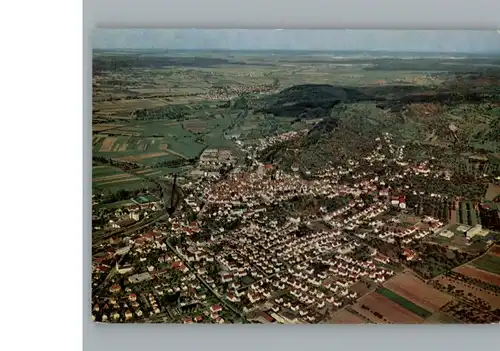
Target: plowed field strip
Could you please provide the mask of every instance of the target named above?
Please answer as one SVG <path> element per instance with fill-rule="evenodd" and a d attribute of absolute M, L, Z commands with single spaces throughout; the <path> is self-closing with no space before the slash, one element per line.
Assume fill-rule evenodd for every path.
<path fill-rule="evenodd" d="M 431 312 L 436 312 L 443 306 L 452 300 L 452 297 L 437 290 L 421 281 L 410 273 L 406 272 L 391 279 L 383 285 L 402 297 L 423 308 Z"/>
<path fill-rule="evenodd" d="M 424 319 L 378 293 L 374 292 L 360 299 L 358 303 L 359 307 L 355 311 L 363 311 L 362 305 L 366 306 L 372 311 L 380 314 L 392 323 L 403 324 L 411 324 L 422 323 Z M 375 320 L 381 321 L 380 318 L 375 317 Z M 363 313 L 363 315 L 367 315 L 367 313 Z"/>
<path fill-rule="evenodd" d="M 473 278 L 483 281 L 487 283 L 500 286 L 500 276 L 486 271 L 481 270 L 477 268 L 465 265 L 466 266 L 461 266 L 454 269 L 454 271 L 460 274 Z"/>

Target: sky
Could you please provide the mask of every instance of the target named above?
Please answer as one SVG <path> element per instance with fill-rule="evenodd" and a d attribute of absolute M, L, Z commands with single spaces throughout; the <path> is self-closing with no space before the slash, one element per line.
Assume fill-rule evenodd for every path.
<path fill-rule="evenodd" d="M 253 50 L 318 50 L 333 51 L 337 50 L 356 51 L 397 51 L 436 52 L 458 52 L 462 53 L 485 52 L 500 52 L 500 33 L 496 31 L 431 30 L 315 30 L 231 29 L 99 29 L 94 32 L 93 43 L 94 48 L 103 49 L 148 49 L 152 48 L 177 50 L 208 49 Z"/>

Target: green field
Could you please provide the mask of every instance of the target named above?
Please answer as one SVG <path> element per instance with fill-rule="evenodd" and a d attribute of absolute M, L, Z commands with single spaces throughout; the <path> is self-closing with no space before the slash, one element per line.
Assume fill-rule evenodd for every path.
<path fill-rule="evenodd" d="M 93 187 L 96 188 L 109 191 L 114 191 L 123 189 L 124 190 L 138 190 L 146 187 L 151 184 L 146 182 L 140 178 L 130 178 L 130 180 L 125 181 L 117 183 L 101 183 L 97 182 L 93 183 Z"/>
<path fill-rule="evenodd" d="M 92 170 L 92 177 L 95 178 L 120 174 L 121 174 L 125 173 L 119 169 L 114 167 L 106 166 L 93 165 Z"/>
<path fill-rule="evenodd" d="M 137 176 L 132 175 L 122 171 L 115 167 L 104 165 L 93 165 L 92 172 L 92 187 L 104 190 L 123 189 L 127 190 L 131 190 L 140 189 L 144 187 L 145 183 L 143 179 Z"/>
<path fill-rule="evenodd" d="M 500 257 L 495 256 L 488 254 L 486 254 L 471 262 L 471 264 L 479 269 L 490 272 L 496 274 L 500 274 Z"/>
<path fill-rule="evenodd" d="M 233 123 L 235 115 L 228 114 L 215 116 L 213 114 L 209 116 L 199 116 L 195 115 L 180 122 L 168 120 L 152 121 L 141 121 L 130 123 L 128 127 L 118 128 L 100 133 L 94 133 L 93 140 L 93 155 L 96 156 L 134 162 L 146 165 L 153 165 L 161 162 L 195 158 L 207 147 L 224 147 L 233 146 L 232 142 L 224 138 L 224 133 Z M 119 135 L 133 129 L 137 136 Z M 187 123 L 187 129 L 183 123 Z"/>
<path fill-rule="evenodd" d="M 432 315 L 432 313 L 415 304 L 411 302 L 399 295 L 388 289 L 384 288 L 380 288 L 375 291 L 410 311 L 423 318 L 427 318 Z"/>

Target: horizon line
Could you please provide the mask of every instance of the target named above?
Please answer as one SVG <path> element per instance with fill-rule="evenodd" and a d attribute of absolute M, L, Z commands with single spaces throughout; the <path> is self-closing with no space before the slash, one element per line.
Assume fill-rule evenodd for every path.
<path fill-rule="evenodd" d="M 394 53 L 413 53 L 456 54 L 496 53 L 500 54 L 500 50 L 486 50 L 464 51 L 449 51 L 419 50 L 402 50 L 380 49 L 312 49 L 275 49 L 271 48 L 261 49 L 242 49 L 220 48 L 175 48 L 153 47 L 149 48 L 139 47 L 93 47 L 92 50 L 100 50 L 104 51 L 109 50 L 132 50 L 141 51 L 156 50 L 179 51 L 222 51 L 245 52 L 260 52 L 265 51 L 288 52 L 318 52 L 333 53 L 337 52 L 342 53 L 361 53 L 365 52 Z"/>

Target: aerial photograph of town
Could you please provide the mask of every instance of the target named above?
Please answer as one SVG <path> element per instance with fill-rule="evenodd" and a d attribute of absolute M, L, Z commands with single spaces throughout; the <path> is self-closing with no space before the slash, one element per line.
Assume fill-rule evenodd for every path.
<path fill-rule="evenodd" d="M 92 77 L 92 227 L 91 319 L 100 323 L 253 324 L 491 324 L 500 322 L 500 33 L 493 31 L 360 31 L 148 29 L 142 30 L 103 29 L 95 32 Z"/>

